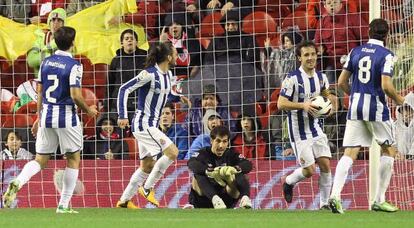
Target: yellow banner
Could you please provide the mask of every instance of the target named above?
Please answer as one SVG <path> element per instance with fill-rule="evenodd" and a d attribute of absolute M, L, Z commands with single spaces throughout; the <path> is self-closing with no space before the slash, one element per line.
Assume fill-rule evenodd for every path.
<path fill-rule="evenodd" d="M 107 22 L 116 15 L 118 16 L 136 12 L 137 8 L 135 0 L 110 0 L 105 2 L 83 10 L 76 14 L 66 19 L 65 25 L 70 26 L 76 29 L 77 33 L 75 41 L 75 54 L 81 54 L 87 56 L 93 64 L 100 63 L 104 63 L 109 64 L 116 54 L 116 50 L 120 48 L 120 35 L 123 30 L 130 28 L 134 30 L 138 35 L 138 45 L 141 49 L 148 50 L 148 45 L 145 32 L 143 26 L 135 26 L 128 24 L 123 24 L 111 26 Z M 23 55 L 31 48 L 35 38 L 34 33 L 36 29 L 43 28 L 47 28 L 47 24 L 33 25 L 26 25 L 18 23 L 4 17 L 0 17 L 0 55 L 13 62 L 18 56 Z"/>

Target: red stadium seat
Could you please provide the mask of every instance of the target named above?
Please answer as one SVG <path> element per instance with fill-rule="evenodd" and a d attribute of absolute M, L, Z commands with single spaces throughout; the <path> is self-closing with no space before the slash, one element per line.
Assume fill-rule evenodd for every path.
<path fill-rule="evenodd" d="M 211 38 L 215 36 L 223 35 L 225 32 L 224 28 L 221 26 L 220 21 L 222 17 L 221 13 L 219 12 L 215 12 L 204 17 L 200 25 L 200 37 L 205 38 Z"/>
<path fill-rule="evenodd" d="M 32 101 L 20 107 L 16 112 L 16 114 L 22 114 L 27 115 L 33 119 L 34 122 L 37 118 L 37 103 L 36 101 Z"/>
<path fill-rule="evenodd" d="M 82 113 L 81 117 L 82 117 L 84 131 L 84 135 L 89 136 L 95 135 L 96 119 L 88 116 L 86 113 Z M 86 88 L 82 88 L 82 94 L 84 98 L 87 105 L 89 106 L 94 105 L 98 106 L 98 100 L 96 96 L 93 92 L 92 90 Z"/>
<path fill-rule="evenodd" d="M 0 74 L 3 73 L 10 73 L 11 71 L 11 67 L 10 63 L 5 57 L 1 56 L 0 57 Z"/>
<path fill-rule="evenodd" d="M 97 97 L 101 100 L 106 98 L 107 87 L 108 69 L 109 68 L 107 64 L 95 64 L 94 67 L 94 80 L 95 89 L 94 91 Z"/>
<path fill-rule="evenodd" d="M 282 23 L 282 28 L 285 29 L 291 27 L 297 27 L 302 31 L 306 31 L 307 29 L 307 16 L 305 11 L 296 11 L 292 13 L 285 17 Z"/>
<path fill-rule="evenodd" d="M 291 9 L 288 7 L 292 5 L 292 3 L 290 0 L 289 4 L 285 4 L 279 0 L 258 0 L 256 6 L 255 11 L 262 11 L 267 13 L 273 17 L 278 23 L 279 24 L 282 19 L 291 13 Z"/>
<path fill-rule="evenodd" d="M 260 116 L 260 119 L 263 129 L 267 129 L 269 124 L 269 120 L 270 116 L 277 112 L 278 110 L 277 106 L 277 102 L 279 97 L 280 92 L 280 88 L 276 88 L 271 95 L 271 98 L 265 113 Z"/>
<path fill-rule="evenodd" d="M 31 75 L 27 77 L 31 77 L 28 80 L 31 78 L 34 78 L 34 72 L 33 68 L 32 68 L 27 65 L 26 56 L 27 55 L 20 55 L 13 63 L 12 68 L 12 72 L 15 74 L 31 74 Z"/>
<path fill-rule="evenodd" d="M 124 141 L 128 144 L 129 152 L 129 157 L 131 160 L 135 160 L 140 157 L 139 156 L 138 153 L 139 153 L 138 149 L 138 145 L 136 139 L 131 137 L 126 137 L 128 138 L 124 138 Z"/>
<path fill-rule="evenodd" d="M 2 126 L 2 127 L 7 128 L 25 128 L 29 127 L 33 125 L 34 121 L 29 115 L 21 114 L 10 114 L 5 116 L 5 121 Z"/>
<path fill-rule="evenodd" d="M 272 39 L 276 37 L 277 31 L 277 24 L 273 18 L 268 14 L 264 12 L 254 12 L 248 15 L 243 19 L 242 30 L 244 33 L 253 34 L 255 35 L 257 44 L 261 46 L 262 47 L 264 46 L 264 42 L 267 37 L 269 37 Z"/>

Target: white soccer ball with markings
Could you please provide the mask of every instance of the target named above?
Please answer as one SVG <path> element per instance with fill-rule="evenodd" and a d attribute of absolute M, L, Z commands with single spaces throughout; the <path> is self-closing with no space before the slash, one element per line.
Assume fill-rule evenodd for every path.
<path fill-rule="evenodd" d="M 312 104 L 318 107 L 318 113 L 317 111 L 318 116 L 325 116 L 329 114 L 332 108 L 332 105 L 330 100 L 329 99 L 322 96 L 317 96 L 311 99 Z"/>

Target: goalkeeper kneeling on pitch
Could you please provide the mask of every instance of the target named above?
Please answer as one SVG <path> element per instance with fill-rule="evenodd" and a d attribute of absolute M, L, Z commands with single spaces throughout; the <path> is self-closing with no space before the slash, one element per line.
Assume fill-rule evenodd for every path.
<path fill-rule="evenodd" d="M 241 155 L 228 148 L 230 135 L 229 129 L 223 126 L 218 126 L 212 130 L 210 134 L 211 142 L 211 147 L 202 148 L 199 152 L 193 155 L 188 162 L 189 169 L 193 172 L 194 176 L 192 180 L 192 184 L 191 191 L 189 195 L 189 203 L 196 208 L 213 208 L 217 209 L 234 208 L 240 198 L 239 208 L 251 208 L 252 204 L 250 198 L 250 186 L 247 175 L 252 169 L 252 164 Z"/>

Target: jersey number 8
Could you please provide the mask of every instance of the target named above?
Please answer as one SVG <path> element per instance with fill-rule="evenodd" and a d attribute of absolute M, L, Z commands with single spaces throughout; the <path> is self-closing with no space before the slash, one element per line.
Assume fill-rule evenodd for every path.
<path fill-rule="evenodd" d="M 369 82 L 370 80 L 371 74 L 370 76 L 371 65 L 371 61 L 370 56 L 366 56 L 361 59 L 360 60 L 358 64 L 359 69 L 358 72 L 358 80 L 365 84 Z"/>

